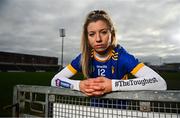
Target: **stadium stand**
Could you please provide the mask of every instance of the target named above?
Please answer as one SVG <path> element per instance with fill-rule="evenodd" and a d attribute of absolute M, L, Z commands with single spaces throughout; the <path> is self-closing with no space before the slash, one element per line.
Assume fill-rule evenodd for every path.
<path fill-rule="evenodd" d="M 41 56 L 37 55 L 24 54 L 8 52 L 0 52 L 0 71 L 4 72 L 11 71 L 34 71 L 56 71 L 60 68 L 61 68 L 58 64 L 58 58 L 56 57 Z"/>
<path fill-rule="evenodd" d="M 180 63 L 165 63 L 162 65 L 153 65 L 155 66 L 151 65 L 150 66 L 150 67 L 157 71 L 164 72 L 180 72 Z"/>

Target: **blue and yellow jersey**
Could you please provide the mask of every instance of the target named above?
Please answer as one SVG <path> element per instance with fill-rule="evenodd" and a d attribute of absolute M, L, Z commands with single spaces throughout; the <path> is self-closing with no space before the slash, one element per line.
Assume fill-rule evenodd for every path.
<path fill-rule="evenodd" d="M 91 59 L 91 63 L 90 61 L 91 67 L 91 72 L 90 77 L 97 77 L 102 76 L 106 77 L 110 79 L 127 79 L 127 75 L 128 73 L 132 73 L 134 76 L 136 73 L 144 64 L 139 62 L 135 57 L 127 52 L 124 48 L 119 45 L 118 45 L 113 49 L 112 48 L 111 53 L 109 53 L 109 58 L 106 60 L 105 61 L 99 60 L 94 56 L 95 53 L 92 49 Z M 77 72 L 81 72 L 82 69 L 81 68 L 82 66 L 80 65 L 81 55 L 80 53 L 67 67 L 71 70 L 71 72 L 75 74 Z"/>

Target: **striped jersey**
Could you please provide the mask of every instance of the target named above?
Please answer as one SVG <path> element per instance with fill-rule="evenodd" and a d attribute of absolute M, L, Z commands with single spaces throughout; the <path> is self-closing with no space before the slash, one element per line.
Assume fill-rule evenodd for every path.
<path fill-rule="evenodd" d="M 118 45 L 115 48 L 110 51 L 109 56 L 110 57 L 105 60 L 99 60 L 95 55 L 96 52 L 93 50 L 92 49 L 90 60 L 90 68 L 91 70 L 90 77 L 94 78 L 97 77 L 102 76 L 106 77 L 110 79 L 127 79 L 127 75 L 128 73 L 132 73 L 134 76 L 136 73 L 144 64 L 139 62 L 137 58 L 136 58 L 132 55 L 127 52 L 122 46 Z M 82 71 L 82 67 L 80 63 L 81 58 L 81 54 L 79 54 L 76 58 L 72 60 L 71 64 L 70 64 L 67 66 L 71 72 L 75 74 Z"/>

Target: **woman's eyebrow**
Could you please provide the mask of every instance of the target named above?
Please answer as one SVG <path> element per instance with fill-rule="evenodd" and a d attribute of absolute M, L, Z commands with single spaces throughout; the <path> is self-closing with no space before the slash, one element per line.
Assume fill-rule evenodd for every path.
<path fill-rule="evenodd" d="M 98 31 L 108 30 L 110 28 L 103 28 Z M 97 32 L 93 30 L 89 30 L 91 31 L 88 31 L 88 33 L 93 32 Z"/>
<path fill-rule="evenodd" d="M 88 33 L 94 33 L 96 31 L 88 31 Z"/>
<path fill-rule="evenodd" d="M 108 28 L 102 28 L 104 29 L 100 29 L 103 30 L 108 30 Z"/>

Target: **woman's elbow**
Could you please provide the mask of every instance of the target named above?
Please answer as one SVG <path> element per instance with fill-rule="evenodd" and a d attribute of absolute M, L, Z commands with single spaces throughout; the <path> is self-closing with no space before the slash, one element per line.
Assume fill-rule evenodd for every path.
<path fill-rule="evenodd" d="M 55 83 L 56 78 L 56 76 L 54 76 L 51 80 L 51 86 L 56 86 L 56 83 L 55 85 L 56 82 Z"/>
<path fill-rule="evenodd" d="M 159 83 L 159 90 L 167 90 L 167 85 L 166 81 L 162 78 L 162 79 Z"/>

